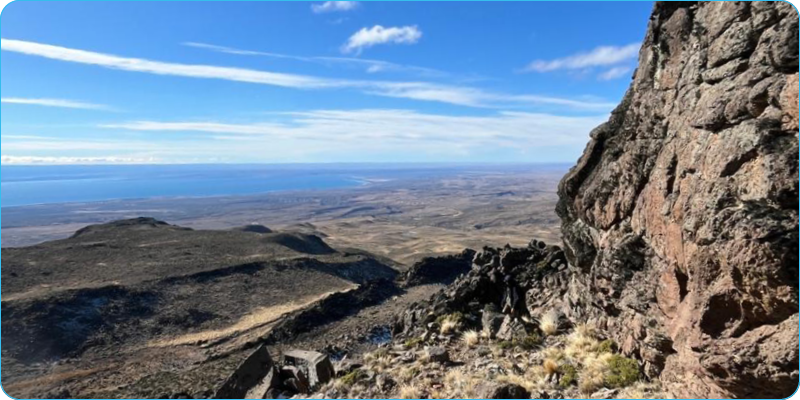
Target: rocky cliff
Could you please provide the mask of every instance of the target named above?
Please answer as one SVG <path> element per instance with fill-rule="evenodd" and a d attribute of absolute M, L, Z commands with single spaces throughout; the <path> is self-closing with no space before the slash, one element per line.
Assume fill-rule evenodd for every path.
<path fill-rule="evenodd" d="M 648 377 L 660 377 L 668 391 L 678 397 L 788 397 L 798 385 L 798 13 L 790 4 L 779 2 L 665 2 L 656 3 L 639 56 L 639 66 L 628 92 L 607 123 L 595 129 L 581 159 L 560 183 L 558 212 L 563 221 L 564 249 L 570 262 L 569 285 L 541 282 L 542 290 L 528 292 L 528 306 L 532 315 L 554 307 L 573 317 L 594 319 L 614 334 L 624 353 L 642 360 Z"/>

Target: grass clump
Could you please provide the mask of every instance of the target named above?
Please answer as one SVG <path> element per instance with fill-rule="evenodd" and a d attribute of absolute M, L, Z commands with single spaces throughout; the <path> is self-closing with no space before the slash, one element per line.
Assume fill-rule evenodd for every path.
<path fill-rule="evenodd" d="M 511 349 L 515 347 L 514 343 L 511 341 L 501 341 L 497 343 L 497 347 L 501 349 L 506 350 Z"/>
<path fill-rule="evenodd" d="M 399 390 L 399 398 L 404 399 L 417 399 L 421 398 L 422 394 L 421 390 L 415 386 L 411 385 L 403 385 Z"/>
<path fill-rule="evenodd" d="M 559 329 L 559 320 L 558 315 L 552 312 L 548 312 L 543 315 L 540 320 L 539 325 L 540 330 L 547 336 L 552 336 L 557 334 Z"/>
<path fill-rule="evenodd" d="M 541 337 L 537 333 L 533 333 L 520 340 L 518 340 L 515 344 L 521 348 L 525 350 L 532 350 L 540 346 L 543 341 Z"/>
<path fill-rule="evenodd" d="M 455 322 L 460 325 L 464 318 L 464 317 L 463 313 L 459 312 L 455 312 L 453 313 L 441 315 L 435 320 L 436 323 L 440 325 L 444 323 L 446 321 L 451 321 Z"/>
<path fill-rule="evenodd" d="M 480 334 L 474 330 L 470 330 L 463 333 L 462 337 L 462 341 L 463 341 L 467 348 L 471 348 L 479 344 L 480 340 Z"/>
<path fill-rule="evenodd" d="M 404 347 L 409 348 L 414 348 L 420 345 L 423 341 L 424 340 L 420 337 L 414 337 L 416 338 L 411 338 L 406 340 L 404 343 Z"/>
<path fill-rule="evenodd" d="M 617 351 L 617 347 L 616 343 L 612 340 L 608 339 L 601 342 L 597 345 L 596 350 L 599 353 L 613 353 Z"/>
<path fill-rule="evenodd" d="M 578 380 L 578 370 L 573 365 L 569 364 L 565 364 L 560 366 L 559 367 L 559 373 L 561 376 L 559 380 L 558 384 L 560 388 L 565 389 L 576 384 Z"/>
<path fill-rule="evenodd" d="M 363 379 L 365 375 L 364 371 L 358 369 L 350 372 L 338 380 L 342 385 L 346 387 L 350 387 L 357 383 L 359 380 Z"/>
<path fill-rule="evenodd" d="M 610 388 L 622 388 L 630 385 L 639 380 L 640 374 L 638 362 L 635 360 L 616 354 L 610 357 L 607 361 L 608 367 L 608 371 L 605 377 L 605 385 Z"/>
<path fill-rule="evenodd" d="M 436 322 L 440 327 L 440 334 L 449 334 L 454 332 L 459 329 L 462 324 L 464 318 L 463 314 L 459 312 L 454 312 L 456 313 L 447 314 L 439 316 L 436 320 Z"/>

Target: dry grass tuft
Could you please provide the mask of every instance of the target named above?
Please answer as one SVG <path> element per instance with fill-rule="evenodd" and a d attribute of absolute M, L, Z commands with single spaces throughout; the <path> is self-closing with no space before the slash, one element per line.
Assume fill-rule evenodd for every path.
<path fill-rule="evenodd" d="M 539 324 L 540 329 L 544 334 L 548 336 L 552 336 L 557 334 L 559 329 L 559 320 L 558 315 L 553 312 L 546 312 L 541 318 Z"/>
<path fill-rule="evenodd" d="M 462 338 L 463 343 L 469 348 L 471 348 L 479 344 L 480 340 L 480 334 L 474 330 L 470 330 L 463 333 Z"/>
<path fill-rule="evenodd" d="M 467 399 L 472 398 L 476 398 L 476 388 L 483 378 L 481 378 L 465 373 L 463 369 L 459 368 L 451 369 L 444 377 L 445 391 L 448 398 L 462 398 Z"/>
<path fill-rule="evenodd" d="M 559 372 L 559 364 L 555 361 L 549 358 L 544 360 L 543 365 L 544 370 L 547 375 L 551 376 Z"/>
<path fill-rule="evenodd" d="M 404 399 L 418 399 L 422 397 L 422 391 L 418 387 L 411 385 L 402 385 L 399 390 L 399 398 Z"/>
<path fill-rule="evenodd" d="M 460 324 L 456 321 L 451 319 L 445 319 L 441 324 L 440 329 L 440 333 L 444 335 L 452 333 L 456 331 L 459 325 Z"/>
<path fill-rule="evenodd" d="M 659 381 L 654 381 L 649 383 L 643 382 L 639 382 L 620 391 L 618 398 L 623 399 L 663 399 L 667 398 L 663 391 Z"/>
<path fill-rule="evenodd" d="M 580 373 L 578 385 L 581 392 L 586 394 L 595 392 L 604 386 L 606 376 L 609 371 L 609 361 L 613 355 L 606 353 L 598 354 L 594 353 L 589 353 L 585 355 L 582 363 L 583 367 Z"/>

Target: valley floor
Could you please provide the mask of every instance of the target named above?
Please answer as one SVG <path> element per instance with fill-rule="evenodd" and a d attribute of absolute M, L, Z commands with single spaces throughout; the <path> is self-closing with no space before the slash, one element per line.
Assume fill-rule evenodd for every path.
<path fill-rule="evenodd" d="M 533 237 L 555 244 L 559 238 L 559 220 L 555 214 L 556 187 L 565 169 L 531 169 L 481 170 L 443 173 L 439 175 L 377 182 L 358 188 L 297 192 L 283 192 L 261 195 L 205 198 L 171 198 L 9 207 L 2 209 L 2 247 L 26 246 L 45 241 L 64 238 L 86 225 L 145 216 L 196 229 L 222 229 L 250 224 L 260 224 L 283 231 L 291 230 L 318 234 L 334 247 L 363 249 L 408 266 L 426 256 L 456 253 L 465 248 L 479 248 L 485 245 L 500 246 L 509 243 L 516 246 L 523 245 Z"/>

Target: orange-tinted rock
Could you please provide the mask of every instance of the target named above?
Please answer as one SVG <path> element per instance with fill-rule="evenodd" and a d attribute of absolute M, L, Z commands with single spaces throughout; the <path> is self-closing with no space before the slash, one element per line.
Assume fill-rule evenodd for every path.
<path fill-rule="evenodd" d="M 798 383 L 798 14 L 789 4 L 778 2 L 657 2 L 639 57 L 640 64 L 629 91 L 608 122 L 594 130 L 583 156 L 560 183 L 558 213 L 562 218 L 566 252 L 574 272 L 565 301 L 558 304 L 567 316 L 609 317 L 608 325 L 623 349 L 641 360 L 648 376 L 660 376 L 667 390 L 677 397 L 788 397 Z M 529 307 L 549 307 L 529 301 Z"/>

